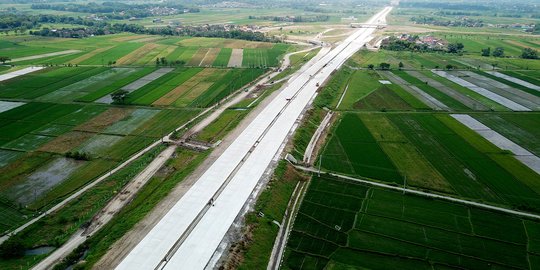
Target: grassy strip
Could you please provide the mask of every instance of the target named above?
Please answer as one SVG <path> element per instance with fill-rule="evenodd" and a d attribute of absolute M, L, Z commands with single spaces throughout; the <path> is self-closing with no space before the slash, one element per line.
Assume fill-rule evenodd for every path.
<path fill-rule="evenodd" d="M 159 154 L 163 147 L 161 146 L 154 149 L 110 177 L 65 206 L 59 210 L 45 217 L 28 227 L 17 235 L 26 249 L 29 249 L 41 246 L 50 246 L 59 247 L 64 243 L 80 228 L 105 206 L 108 201 L 129 181 L 143 168 L 148 164 Z M 37 263 L 44 256 L 35 256 L 30 255 L 19 258 L 0 260 L 0 268 L 5 269 L 26 269 Z"/>
<path fill-rule="evenodd" d="M 320 108 L 313 108 L 306 112 L 306 115 L 305 115 L 301 125 L 297 129 L 294 134 L 292 141 L 293 148 L 291 153 L 298 161 L 302 161 L 307 147 L 316 130 L 318 128 L 326 113 L 326 111 Z"/>
<path fill-rule="evenodd" d="M 195 140 L 210 143 L 214 143 L 223 138 L 229 131 L 233 130 L 248 113 L 248 110 L 239 110 L 227 109 L 215 120 L 207 126 L 199 133 L 195 136 Z"/>

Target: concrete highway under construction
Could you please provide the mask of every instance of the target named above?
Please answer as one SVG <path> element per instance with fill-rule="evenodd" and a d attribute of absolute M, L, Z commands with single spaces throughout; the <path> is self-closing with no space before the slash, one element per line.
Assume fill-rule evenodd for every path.
<path fill-rule="evenodd" d="M 333 71 L 337 69 L 351 56 L 370 40 L 372 35 L 378 29 L 369 27 L 357 29 L 343 42 L 317 59 L 309 68 L 300 70 L 281 91 L 252 121 L 235 140 L 206 171 L 191 188 L 120 263 L 116 269 L 204 269 L 207 265 L 227 232 L 239 214 L 274 157 L 279 153 L 298 119 L 314 97 L 320 85 L 328 79 Z M 385 18 L 393 7 L 387 7 L 365 22 L 370 25 L 385 24 Z"/>

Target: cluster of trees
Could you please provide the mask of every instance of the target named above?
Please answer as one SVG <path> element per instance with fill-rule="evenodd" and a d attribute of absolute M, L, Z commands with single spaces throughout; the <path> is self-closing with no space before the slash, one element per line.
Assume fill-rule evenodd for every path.
<path fill-rule="evenodd" d="M 464 47 L 463 43 L 457 42 L 453 43 L 449 43 L 447 46 L 447 51 L 448 53 L 461 54 L 463 52 L 464 48 Z"/>
<path fill-rule="evenodd" d="M 411 17 L 410 20 L 418 24 L 427 24 L 439 26 L 460 27 L 483 27 L 484 25 L 483 21 L 478 19 L 474 19 L 463 17 L 456 20 L 443 20 L 437 19 L 433 17 L 420 16 L 418 17 Z"/>
<path fill-rule="evenodd" d="M 492 52 L 490 47 L 489 47 L 481 50 L 481 55 L 485 57 L 493 56 L 494 57 L 504 57 L 504 48 L 502 47 L 496 47 Z"/>
<path fill-rule="evenodd" d="M 210 37 L 215 37 L 247 40 L 252 41 L 275 42 L 281 42 L 277 38 L 265 36 L 263 33 L 257 32 L 245 31 L 238 29 L 229 29 L 236 26 L 215 25 L 195 26 L 184 26 L 176 28 L 170 27 L 150 28 L 146 28 L 140 25 L 134 24 L 110 24 L 106 23 L 97 27 L 82 27 L 55 29 L 44 28 L 40 30 L 30 31 L 30 34 L 42 36 L 78 38 L 86 37 L 94 35 L 104 35 L 125 32 L 140 34 L 179 36 Z"/>
<path fill-rule="evenodd" d="M 481 50 L 481 55 L 485 57 L 493 56 L 494 57 L 504 57 L 505 55 L 504 48 L 502 47 L 497 47 L 492 51 L 490 47 Z M 537 59 L 539 58 L 537 50 L 530 48 L 524 48 L 521 53 L 520 57 L 524 59 Z"/>
<path fill-rule="evenodd" d="M 156 58 L 156 66 L 175 66 L 177 65 L 182 66 L 186 64 L 187 63 L 183 60 L 168 61 L 165 57 L 160 57 L 162 58 Z"/>
<path fill-rule="evenodd" d="M 5 64 L 6 62 L 11 60 L 11 58 L 7 56 L 0 56 L 0 62 L 2 62 L 2 64 Z"/>
<path fill-rule="evenodd" d="M 65 153 L 65 157 L 70 158 L 77 160 L 83 160 L 88 161 L 92 159 L 92 156 L 88 153 L 84 152 L 72 151 L 74 152 L 69 152 Z"/>
<path fill-rule="evenodd" d="M 415 42 L 418 38 L 417 36 L 412 38 L 409 40 L 402 40 L 396 37 L 392 37 L 388 38 L 385 42 L 381 44 L 381 48 L 388 50 L 395 51 L 405 51 L 426 52 L 443 51 L 443 48 L 435 47 L 431 47 L 427 44 L 423 43 L 417 43 Z"/>
<path fill-rule="evenodd" d="M 100 4 L 93 2 L 86 4 L 87 5 L 70 3 L 66 4 L 55 4 L 39 3 L 30 5 L 32 9 L 47 9 L 51 10 L 75 12 L 98 14 L 106 14 L 108 18 L 115 19 L 125 19 L 133 17 L 140 18 L 161 15 L 153 11 L 156 7 L 169 8 L 170 13 L 173 9 L 177 11 L 176 13 L 183 13 L 184 11 L 191 12 L 199 12 L 199 8 L 189 8 L 179 4 L 168 3 L 158 4 L 129 4 L 118 2 L 104 2 Z"/>
<path fill-rule="evenodd" d="M 264 20 L 278 21 L 291 22 L 319 22 L 328 21 L 331 17 L 327 15 L 303 16 L 255 16 L 251 15 L 247 18 L 251 19 Z"/>
<path fill-rule="evenodd" d="M 522 52 L 521 57 L 525 59 L 539 59 L 538 52 L 537 50 L 530 48 L 524 48 Z"/>
<path fill-rule="evenodd" d="M 444 52 L 456 54 L 462 54 L 464 49 L 464 44 L 458 42 L 454 43 L 449 43 L 446 48 L 433 46 L 429 46 L 428 44 L 422 43 L 417 43 L 414 41 L 406 40 L 402 40 L 398 38 L 394 37 L 390 37 L 389 39 L 381 44 L 381 48 L 383 49 L 395 51 L 403 51 L 426 52 Z"/>
<path fill-rule="evenodd" d="M 101 21 L 97 21 L 86 19 L 79 17 L 74 17 L 54 15 L 45 15 L 47 14 L 39 15 L 13 14 L 3 14 L 0 18 L 0 31 L 8 32 L 9 31 L 22 31 L 33 29 L 40 27 L 44 23 L 54 23 L 69 24 L 86 26 L 95 27 L 104 27 L 108 25 L 108 23 Z"/>

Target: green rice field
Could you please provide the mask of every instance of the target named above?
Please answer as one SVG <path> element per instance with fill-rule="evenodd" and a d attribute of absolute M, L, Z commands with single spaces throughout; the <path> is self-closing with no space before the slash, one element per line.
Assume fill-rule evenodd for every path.
<path fill-rule="evenodd" d="M 283 265 L 284 269 L 494 269 L 534 269 L 536 265 L 531 259 L 538 255 L 537 250 L 531 248 L 530 243 L 535 241 L 540 227 L 539 222 L 442 201 L 434 200 L 371 187 L 355 182 L 324 176 L 318 177 L 314 176 L 300 208 L 288 243 Z"/>

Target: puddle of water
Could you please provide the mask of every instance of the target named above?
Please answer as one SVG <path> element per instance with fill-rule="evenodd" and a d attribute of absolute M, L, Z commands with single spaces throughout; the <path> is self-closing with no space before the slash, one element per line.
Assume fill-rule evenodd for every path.
<path fill-rule="evenodd" d="M 62 182 L 66 179 L 78 168 L 85 162 L 83 161 L 77 161 L 72 159 L 68 159 L 63 157 L 59 157 L 43 167 L 39 169 L 31 175 L 22 183 L 10 189 L 8 197 L 21 204 L 26 205 L 34 201 L 43 194 Z"/>
<path fill-rule="evenodd" d="M 25 251 L 25 255 L 32 255 L 30 256 L 36 255 L 40 255 L 47 254 L 51 252 L 55 249 L 55 247 L 49 246 L 43 246 L 38 248 L 30 249 Z"/>

